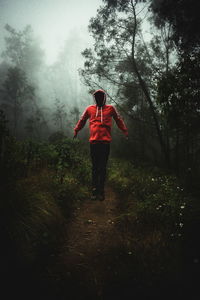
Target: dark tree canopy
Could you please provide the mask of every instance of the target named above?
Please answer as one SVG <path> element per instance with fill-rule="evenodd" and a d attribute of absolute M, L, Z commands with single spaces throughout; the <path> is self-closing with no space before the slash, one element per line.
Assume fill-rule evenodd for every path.
<path fill-rule="evenodd" d="M 199 14 L 200 4 L 199 0 L 189 0 L 191 1 L 185 0 L 178 1 L 170 0 L 152 0 L 152 4 L 151 6 L 154 13 L 156 26 L 160 26 L 165 20 L 172 24 L 174 32 L 174 37 L 177 44 L 181 44 L 185 48 L 189 49 L 200 45 L 200 36 L 199 32 L 200 24 L 200 19 Z"/>

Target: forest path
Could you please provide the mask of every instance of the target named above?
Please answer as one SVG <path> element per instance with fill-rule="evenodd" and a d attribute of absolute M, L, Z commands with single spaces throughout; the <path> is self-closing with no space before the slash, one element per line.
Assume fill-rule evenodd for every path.
<path fill-rule="evenodd" d="M 103 251 L 103 248 L 107 248 L 110 241 L 110 237 L 115 233 L 115 221 L 117 210 L 117 198 L 115 194 L 111 188 L 106 189 L 106 199 L 103 201 L 93 200 L 89 200 L 85 201 L 83 205 L 77 209 L 74 213 L 74 217 L 70 225 L 68 232 L 69 239 L 67 242 L 69 253 L 76 254 L 79 256 L 86 256 L 90 255 L 94 252 Z"/>
<path fill-rule="evenodd" d="M 73 294 L 72 299 L 87 299 L 91 294 L 91 298 L 101 298 L 105 285 L 118 273 L 120 249 L 123 248 L 123 244 L 125 243 L 122 233 L 118 230 L 115 222 L 116 218 L 119 214 L 118 209 L 118 199 L 111 187 L 106 187 L 106 197 L 104 201 L 92 200 L 88 200 L 81 204 L 74 212 L 73 218 L 68 226 L 67 239 L 61 250 L 57 264 L 57 270 L 62 270 L 63 284 L 68 281 L 69 285 L 69 288 Z M 88 296 L 83 298 L 83 294 Z"/>

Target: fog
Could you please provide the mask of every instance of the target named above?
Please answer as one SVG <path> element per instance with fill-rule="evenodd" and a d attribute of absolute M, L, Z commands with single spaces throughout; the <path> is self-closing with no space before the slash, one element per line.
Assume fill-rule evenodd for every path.
<path fill-rule="evenodd" d="M 10 0 L 0 0 L 0 23 L 1 29 L 0 34 L 1 48 L 2 50 L 2 43 L 4 39 L 5 32 L 3 28 L 6 23 L 17 29 L 21 29 L 28 24 L 31 25 L 36 35 L 41 38 L 41 43 L 46 55 L 46 61 L 49 65 L 56 61 L 59 52 L 68 36 L 78 31 L 86 44 L 92 42 L 87 30 L 89 20 L 95 13 L 102 1 L 98 0 L 75 1 L 69 0 L 28 0 L 22 0 L 18 1 Z M 79 40 L 77 40 L 77 44 L 79 44 Z"/>
<path fill-rule="evenodd" d="M 34 88 L 34 102 L 32 96 L 28 95 L 19 106 L 17 124 L 12 112 L 11 106 L 2 89 L 0 95 L 1 109 L 3 109 L 9 120 L 9 126 L 12 133 L 20 132 L 22 136 L 28 133 L 22 133 L 27 126 L 28 121 L 30 131 L 30 123 L 38 123 L 38 131 L 43 138 L 47 133 L 44 129 L 46 125 L 52 130 L 68 128 L 68 134 L 70 134 L 74 124 L 85 106 L 92 103 L 92 97 L 88 92 L 88 88 L 82 84 L 78 73 L 78 69 L 83 67 L 83 59 L 81 52 L 87 47 L 91 47 L 93 42 L 88 30 L 89 19 L 94 16 L 102 1 L 100 0 L 75 1 L 69 0 L 23 0 L 19 1 L 9 0 L 0 0 L 0 51 L 1 55 L 0 76 L 0 81 L 3 87 L 8 76 L 8 71 L 10 67 L 20 67 L 24 72 L 29 85 Z M 22 45 L 31 40 L 28 51 Z M 58 124 L 61 117 L 62 126 Z M 75 108 L 75 117 L 72 117 Z M 10 29 L 4 27 L 8 24 Z M 56 112 L 61 115 L 56 117 Z M 24 53 L 19 55 L 20 51 Z M 38 134 L 32 133 L 33 136 Z"/>

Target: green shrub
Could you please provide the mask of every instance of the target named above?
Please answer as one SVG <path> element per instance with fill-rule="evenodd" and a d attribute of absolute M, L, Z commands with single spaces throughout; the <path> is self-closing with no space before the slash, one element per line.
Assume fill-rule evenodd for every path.
<path fill-rule="evenodd" d="M 109 171 L 109 181 L 120 195 L 121 199 L 121 207 L 123 214 L 129 217 L 133 223 L 141 224 L 141 226 L 151 228 L 156 226 L 165 231 L 166 231 L 169 236 L 176 236 L 180 237 L 182 231 L 184 214 L 186 203 L 186 198 L 184 195 L 183 188 L 180 187 L 176 177 L 172 175 L 165 175 L 161 172 L 139 168 L 135 168 L 133 164 L 129 162 L 118 162 L 116 161 L 112 163 L 112 167 Z"/>

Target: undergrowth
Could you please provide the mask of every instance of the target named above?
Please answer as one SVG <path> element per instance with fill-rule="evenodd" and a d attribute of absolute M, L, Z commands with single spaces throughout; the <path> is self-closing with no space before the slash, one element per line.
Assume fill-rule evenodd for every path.
<path fill-rule="evenodd" d="M 183 188 L 178 181 L 178 179 L 173 175 L 164 173 L 164 171 L 156 169 L 139 168 L 134 167 L 133 163 L 128 161 L 116 161 L 114 160 L 109 170 L 109 179 L 110 183 L 118 193 L 121 199 L 120 204 L 123 213 L 118 217 L 122 219 L 127 217 L 134 222 L 139 223 L 144 227 L 151 229 L 158 228 L 166 233 L 166 237 L 181 237 L 182 233 L 184 215 L 188 200 Z"/>
<path fill-rule="evenodd" d="M 62 243 L 67 239 L 66 232 L 66 227 L 75 207 L 88 198 L 89 193 L 88 190 L 90 171 L 89 165 L 90 163 L 86 158 L 79 141 L 75 141 L 59 135 L 53 137 L 50 142 L 37 142 L 30 140 L 18 141 L 9 136 L 6 141 L 6 150 L 2 167 L 3 172 L 1 174 L 2 179 L 0 187 L 1 197 L 0 205 L 1 215 L 1 231 L 3 238 L 2 242 L 3 246 L 1 251 L 8 261 L 14 256 L 20 265 L 43 264 L 51 255 L 55 255 Z"/>
<path fill-rule="evenodd" d="M 172 174 L 166 174 L 166 172 L 155 168 L 144 168 L 135 167 L 133 162 L 113 159 L 110 163 L 109 170 L 109 183 L 117 193 L 119 198 L 119 212 L 115 221 L 119 229 L 123 234 L 126 240 L 126 251 L 132 259 L 132 263 L 130 263 L 130 270 L 126 271 L 141 280 L 138 281 L 143 282 L 144 286 L 154 286 L 168 283 L 173 285 L 177 280 L 181 280 L 184 265 L 183 261 L 184 255 L 182 247 L 184 235 L 185 212 L 189 201 L 182 186 L 180 186 L 178 179 Z"/>

